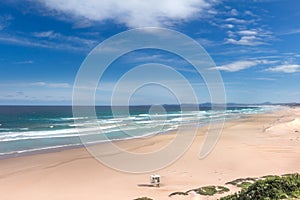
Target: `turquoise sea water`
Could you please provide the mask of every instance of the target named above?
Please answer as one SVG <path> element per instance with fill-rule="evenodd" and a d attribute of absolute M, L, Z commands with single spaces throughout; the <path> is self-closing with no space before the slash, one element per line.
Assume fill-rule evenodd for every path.
<path fill-rule="evenodd" d="M 226 112 L 216 110 L 212 111 L 210 107 L 200 106 L 199 110 L 191 110 L 182 112 L 180 106 L 172 105 L 165 105 L 163 113 L 148 112 L 151 110 L 151 106 L 131 106 L 129 110 L 130 115 L 122 114 L 126 107 L 114 107 L 115 110 L 120 111 L 117 115 L 113 115 L 111 107 L 105 106 L 99 106 L 95 108 L 97 116 L 97 126 L 95 126 L 95 120 L 91 120 L 88 115 L 74 119 L 71 106 L 0 106 L 0 159 L 10 157 L 24 155 L 30 153 L 37 153 L 42 151 L 59 150 L 65 148 L 71 148 L 81 146 L 82 144 L 79 136 L 88 136 L 90 141 L 97 142 L 106 142 L 110 140 L 124 140 L 147 135 L 156 134 L 178 129 L 178 127 L 184 124 L 205 125 L 211 121 L 216 122 L 224 117 L 231 119 L 244 117 L 250 114 L 255 114 L 268 112 L 280 108 L 277 106 L 249 106 L 227 107 Z"/>

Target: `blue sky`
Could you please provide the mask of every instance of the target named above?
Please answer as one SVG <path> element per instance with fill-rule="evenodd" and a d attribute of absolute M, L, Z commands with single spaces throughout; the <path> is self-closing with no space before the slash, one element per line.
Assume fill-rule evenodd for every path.
<path fill-rule="evenodd" d="M 0 104 L 44 104 L 67 105 L 71 104 L 73 84 L 78 70 L 89 52 L 100 43 L 111 36 L 129 29 L 149 26 L 169 28 L 185 34 L 194 39 L 203 46 L 214 61 L 223 78 L 228 102 L 246 103 L 275 102 L 300 102 L 300 92 L 299 88 L 300 74 L 300 2 L 296 0 L 255 0 L 251 1 L 241 0 L 214 0 L 210 1 L 200 0 L 170 0 L 160 1 L 156 0 L 148 1 L 87 0 L 83 1 L 77 0 L 9 0 L 0 2 Z M 208 102 L 210 99 L 203 83 L 194 73 L 191 67 L 177 57 L 166 52 L 151 50 L 133 52 L 117 60 L 108 72 L 100 85 L 102 89 L 97 92 L 97 104 L 109 104 L 112 85 L 124 72 L 138 64 L 143 64 L 150 61 L 165 64 L 173 67 L 181 73 L 192 83 L 200 102 Z M 136 104 L 161 103 L 175 103 L 175 98 L 167 90 L 151 87 L 133 95 L 132 102 Z"/>

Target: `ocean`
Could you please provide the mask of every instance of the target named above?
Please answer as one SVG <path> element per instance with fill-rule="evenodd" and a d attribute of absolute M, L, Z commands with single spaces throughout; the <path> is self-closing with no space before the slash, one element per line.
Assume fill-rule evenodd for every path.
<path fill-rule="evenodd" d="M 46 151 L 57 151 L 68 148 L 73 148 L 83 146 L 79 136 L 86 135 L 91 138 L 89 140 L 97 143 L 118 140 L 123 140 L 163 133 L 178 129 L 178 127 L 184 124 L 192 124 L 198 126 L 202 126 L 211 122 L 217 122 L 225 117 L 227 120 L 245 117 L 252 114 L 264 113 L 279 109 L 279 106 L 252 106 L 248 105 L 227 107 L 226 112 L 215 110 L 214 111 L 208 106 L 200 106 L 199 110 L 191 110 L 183 113 L 179 105 L 164 105 L 164 113 L 149 112 L 150 106 L 130 106 L 129 111 L 130 115 L 122 114 L 126 107 L 114 107 L 114 110 L 121 111 L 117 116 L 113 115 L 111 107 L 107 106 L 96 106 L 95 109 L 97 117 L 97 126 L 95 126 L 95 121 L 86 116 L 74 118 L 71 106 L 0 106 L 0 159 L 38 153 Z"/>

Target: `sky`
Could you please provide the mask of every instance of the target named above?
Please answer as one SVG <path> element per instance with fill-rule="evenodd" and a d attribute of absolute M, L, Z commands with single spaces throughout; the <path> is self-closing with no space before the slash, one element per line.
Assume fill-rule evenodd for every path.
<path fill-rule="evenodd" d="M 156 27 L 167 28 L 185 34 L 199 43 L 211 57 L 215 64 L 214 68 L 218 70 L 222 78 L 224 84 L 227 102 L 244 103 L 257 103 L 270 102 L 277 103 L 300 102 L 300 91 L 299 87 L 300 77 L 300 2 L 296 0 L 165 0 L 151 0 L 143 1 L 129 0 L 125 1 L 119 0 L 8 0 L 0 2 L 0 105 L 71 105 L 74 81 L 81 65 L 92 50 L 103 41 L 119 33 L 136 28 L 149 27 Z M 138 65 L 155 62 L 167 65 L 176 70 L 190 82 L 200 103 L 211 102 L 209 93 L 201 76 L 182 58 L 169 52 L 155 49 L 145 49 L 131 52 L 117 59 L 109 68 L 99 83 L 99 87 L 95 93 L 96 104 L 103 105 L 110 104 L 113 89 L 117 81 L 131 69 Z M 128 101 L 128 94 L 132 104 L 147 104 L 178 103 L 177 95 L 171 91 L 158 85 L 148 84 L 135 91 L 122 91 L 116 95 L 120 102 Z M 179 81 L 169 79 L 174 87 L 178 87 L 180 95 L 184 95 L 185 90 Z M 159 77 L 156 72 L 148 72 L 147 77 Z M 161 79 L 168 79 L 168 74 L 161 74 Z M 179 103 L 190 103 L 185 101 Z"/>

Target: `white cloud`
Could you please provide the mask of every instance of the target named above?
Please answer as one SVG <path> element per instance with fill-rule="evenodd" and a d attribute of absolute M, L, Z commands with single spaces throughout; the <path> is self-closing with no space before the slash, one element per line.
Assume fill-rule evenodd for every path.
<path fill-rule="evenodd" d="M 233 24 L 223 24 L 219 27 L 224 28 L 231 29 L 235 27 Z"/>
<path fill-rule="evenodd" d="M 272 78 L 262 77 L 258 77 L 260 78 L 255 78 L 256 80 L 269 81 L 273 81 L 277 79 Z"/>
<path fill-rule="evenodd" d="M 227 31 L 227 35 L 230 37 L 235 37 L 236 35 L 236 33 L 232 31 Z"/>
<path fill-rule="evenodd" d="M 1 15 L 0 18 L 0 30 L 2 30 L 6 28 L 6 27 L 10 25 L 10 23 L 13 19 L 14 18 L 10 15 Z"/>
<path fill-rule="evenodd" d="M 236 16 L 239 14 L 237 10 L 235 9 L 233 9 L 230 11 L 231 15 Z"/>
<path fill-rule="evenodd" d="M 219 44 L 215 42 L 214 41 L 202 38 L 197 38 L 196 41 L 198 41 L 200 45 L 202 45 L 206 47 L 211 46 L 216 46 Z"/>
<path fill-rule="evenodd" d="M 251 30 L 244 30 L 237 32 L 242 35 L 257 35 L 258 34 L 257 31 Z"/>
<path fill-rule="evenodd" d="M 234 28 L 234 25 L 230 24 L 226 24 L 227 27 L 230 28 Z"/>
<path fill-rule="evenodd" d="M 86 39 L 74 36 L 63 35 L 59 33 L 53 32 L 55 31 L 49 30 L 51 31 L 40 32 L 36 32 L 32 33 L 33 36 L 38 38 L 42 38 L 56 40 L 64 42 L 69 42 L 75 44 L 75 43 L 79 43 L 85 45 L 91 46 L 95 44 L 95 41 L 93 40 Z"/>
<path fill-rule="evenodd" d="M 280 34 L 282 35 L 286 35 L 299 34 L 300 32 L 300 28 L 296 29 L 295 29 L 287 31 L 283 33 Z"/>
<path fill-rule="evenodd" d="M 36 37 L 43 38 L 53 37 L 54 36 L 54 32 L 52 31 L 46 31 L 42 32 L 35 32 L 31 34 Z"/>
<path fill-rule="evenodd" d="M 15 64 L 32 64 L 35 62 L 32 60 L 26 60 L 24 61 L 19 61 L 13 63 Z"/>
<path fill-rule="evenodd" d="M 272 64 L 278 61 L 261 60 L 243 60 L 241 61 L 236 61 L 225 65 L 217 66 L 216 69 L 230 72 L 234 72 L 246 69 L 252 67 L 253 67 L 259 64 Z"/>
<path fill-rule="evenodd" d="M 258 16 L 254 15 L 251 11 L 247 11 L 243 13 L 239 13 L 235 10 L 231 10 L 230 16 L 239 16 L 237 17 L 232 17 L 226 18 L 222 20 L 222 25 L 219 25 L 223 28 L 227 28 L 228 29 L 227 34 L 228 38 L 225 38 L 225 43 L 230 44 L 242 45 L 249 46 L 256 46 L 264 44 L 268 44 L 268 42 L 274 39 L 273 33 L 272 32 L 268 30 L 268 26 L 259 25 L 261 24 L 261 18 Z M 227 26 L 227 24 L 231 24 L 233 26 Z M 234 25 L 234 30 L 233 28 Z"/>
<path fill-rule="evenodd" d="M 265 41 L 272 39 L 272 32 L 258 28 L 253 28 L 253 29 L 246 30 L 248 29 L 243 29 L 235 32 L 231 31 L 227 31 L 227 34 L 229 38 L 225 39 L 225 43 L 241 45 L 254 46 L 260 45 L 262 44 L 266 44 Z"/>
<path fill-rule="evenodd" d="M 248 9 L 247 12 L 246 10 L 244 14 L 247 15 L 254 17 L 255 17 L 257 16 L 250 11 Z"/>
<path fill-rule="evenodd" d="M 227 22 L 231 22 L 235 23 L 244 24 L 249 23 L 245 20 L 236 18 L 228 18 L 224 20 Z"/>
<path fill-rule="evenodd" d="M 57 88 L 69 88 L 72 86 L 70 84 L 66 83 L 50 83 L 49 82 L 48 87 Z"/>
<path fill-rule="evenodd" d="M 299 72 L 300 70 L 300 65 L 292 64 L 284 64 L 286 65 L 282 65 L 266 69 L 265 71 L 274 72 L 292 73 Z"/>
<path fill-rule="evenodd" d="M 241 45 L 253 46 L 262 45 L 260 44 L 264 44 L 266 43 L 262 42 L 260 38 L 253 35 L 249 35 L 247 36 L 243 36 L 239 39 L 235 39 L 231 38 L 226 39 L 226 43 Z"/>
<path fill-rule="evenodd" d="M 19 44 L 17 45 L 28 46 L 42 47 L 47 48 L 47 45 L 32 41 L 31 41 L 27 38 L 17 36 L 5 35 L 6 36 L 0 35 L 0 41 L 4 43 Z"/>
<path fill-rule="evenodd" d="M 251 60 L 247 61 L 238 61 L 228 64 L 220 66 L 217 66 L 216 69 L 230 72 L 234 72 L 246 69 L 257 65 L 259 62 L 254 60 Z"/>
<path fill-rule="evenodd" d="M 0 42 L 25 46 L 29 46 L 45 48 L 56 49 L 66 50 L 79 51 L 88 51 L 92 49 L 98 42 L 95 40 L 87 39 L 74 36 L 63 35 L 59 33 L 57 33 L 51 30 L 43 32 L 36 32 L 29 34 L 26 35 L 22 34 L 13 35 L 5 34 L 1 34 L 0 32 Z"/>
<path fill-rule="evenodd" d="M 264 44 L 261 40 L 263 39 L 260 37 L 267 35 L 262 32 L 259 32 L 259 30 L 252 29 L 254 30 L 242 30 L 235 32 L 231 31 L 227 31 L 227 34 L 229 38 L 226 39 L 226 43 L 236 44 L 241 45 L 255 46 L 257 45 Z"/>
<path fill-rule="evenodd" d="M 205 0 L 152 0 L 148 1 L 142 0 L 129 0 L 125 1 L 121 0 L 84 0 L 86 1 L 78 0 L 36 0 L 38 1 L 47 8 L 53 11 L 71 15 L 76 17 L 83 18 L 94 21 L 98 21 L 113 20 L 118 23 L 122 23 L 129 27 L 158 26 L 162 26 L 167 22 L 178 20 L 188 20 L 192 18 L 197 17 L 208 10 L 212 4 Z M 209 1 L 213 3 L 217 1 Z"/>
<path fill-rule="evenodd" d="M 66 83 L 53 83 L 39 82 L 35 82 L 33 83 L 29 83 L 30 86 L 40 86 L 44 87 L 57 88 L 70 88 L 71 86 L 70 84 Z"/>

